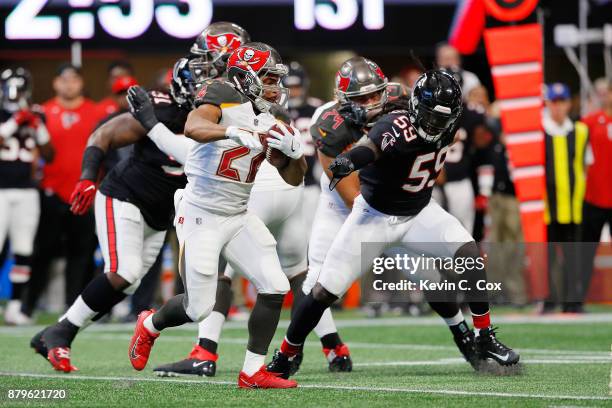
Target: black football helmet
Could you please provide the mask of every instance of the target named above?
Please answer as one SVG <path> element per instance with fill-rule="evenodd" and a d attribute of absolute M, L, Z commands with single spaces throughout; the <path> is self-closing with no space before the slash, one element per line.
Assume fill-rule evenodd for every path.
<path fill-rule="evenodd" d="M 259 111 L 268 112 L 273 103 L 284 105 L 287 98 L 287 89 L 282 87 L 282 79 L 288 74 L 288 67 L 284 65 L 278 52 L 269 45 L 259 42 L 251 42 L 239 47 L 230 55 L 227 66 L 228 79 L 236 88 L 240 92 L 253 102 Z M 266 77 L 275 79 L 273 84 L 262 82 Z"/>
<path fill-rule="evenodd" d="M 224 74 L 226 70 L 227 60 L 232 52 L 242 45 L 250 41 L 250 37 L 246 30 L 236 24 L 228 22 L 216 22 L 208 26 L 196 39 L 190 50 L 191 53 L 198 57 L 191 60 L 190 63 L 195 69 L 199 69 L 208 78 L 216 78 Z"/>
<path fill-rule="evenodd" d="M 170 82 L 170 92 L 174 100 L 180 105 L 186 105 L 192 107 L 195 97 L 207 78 L 204 75 L 191 65 L 191 61 L 198 57 L 188 56 L 179 59 L 174 65 L 172 72 L 172 78 Z"/>
<path fill-rule="evenodd" d="M 6 69 L 0 75 L 0 92 L 2 100 L 2 105 L 4 109 L 11 111 L 16 111 L 27 107 L 30 103 L 32 88 L 32 79 L 29 71 L 21 67 Z"/>
<path fill-rule="evenodd" d="M 443 134 L 454 126 L 462 111 L 462 93 L 459 84 L 452 74 L 444 70 L 430 70 L 421 75 L 416 82 L 410 98 L 409 109 L 409 118 L 418 135 L 428 142 L 437 142 Z"/>
<path fill-rule="evenodd" d="M 296 61 L 291 61 L 288 65 L 288 74 L 283 78 L 282 83 L 284 87 L 289 89 L 294 88 L 301 88 L 302 90 L 299 96 L 294 96 L 290 89 L 289 102 L 289 107 L 298 107 L 304 104 L 307 94 L 308 89 L 310 84 L 308 75 L 302 65 Z"/>

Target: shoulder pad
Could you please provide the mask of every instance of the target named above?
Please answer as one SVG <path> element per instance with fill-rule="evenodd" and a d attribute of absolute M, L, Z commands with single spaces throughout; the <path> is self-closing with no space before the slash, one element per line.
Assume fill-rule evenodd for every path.
<path fill-rule="evenodd" d="M 196 107 L 205 104 L 209 104 L 217 106 L 228 103 L 243 103 L 248 100 L 241 94 L 228 82 L 216 80 L 211 80 L 204 83 L 202 87 L 196 96 L 194 103 Z"/>

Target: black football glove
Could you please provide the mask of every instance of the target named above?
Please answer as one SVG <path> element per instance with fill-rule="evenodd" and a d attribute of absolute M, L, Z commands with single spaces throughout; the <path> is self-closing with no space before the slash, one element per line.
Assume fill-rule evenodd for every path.
<path fill-rule="evenodd" d="M 159 122 L 156 117 L 153 105 L 146 91 L 139 86 L 132 86 L 128 89 L 127 98 L 130 112 L 134 118 L 138 120 L 145 129 L 149 131 Z"/>
<path fill-rule="evenodd" d="M 367 123 L 367 112 L 365 108 L 352 102 L 342 104 L 338 110 L 338 112 L 345 120 L 349 125 L 360 129 L 364 127 Z"/>
<path fill-rule="evenodd" d="M 347 176 L 355 170 L 354 164 L 351 161 L 349 157 L 344 156 L 340 156 L 336 157 L 330 165 L 329 168 L 332 174 L 332 178 L 330 182 L 329 189 L 332 191 L 341 180 L 343 178 Z"/>

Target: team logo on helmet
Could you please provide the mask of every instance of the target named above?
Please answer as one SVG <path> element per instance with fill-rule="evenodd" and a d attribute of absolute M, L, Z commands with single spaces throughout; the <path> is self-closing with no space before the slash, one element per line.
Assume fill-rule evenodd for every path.
<path fill-rule="evenodd" d="M 232 33 L 227 33 L 223 34 L 216 35 L 210 35 L 206 36 L 206 45 L 207 49 L 212 50 L 216 50 L 222 52 L 226 52 L 231 51 L 237 48 L 241 45 L 241 39 L 236 35 Z"/>
<path fill-rule="evenodd" d="M 347 91 L 350 84 L 350 76 L 345 76 L 342 74 L 346 74 L 350 72 L 341 72 L 344 70 L 341 70 L 337 72 L 336 77 L 336 88 L 344 92 L 346 92 Z M 344 71 L 350 71 L 349 69 L 345 69 Z"/>
<path fill-rule="evenodd" d="M 270 51 L 262 51 L 250 48 L 245 47 L 232 54 L 228 63 L 229 66 L 236 66 L 245 70 L 247 70 L 249 66 L 256 72 L 262 69 L 265 65 L 270 57 L 271 53 Z"/>

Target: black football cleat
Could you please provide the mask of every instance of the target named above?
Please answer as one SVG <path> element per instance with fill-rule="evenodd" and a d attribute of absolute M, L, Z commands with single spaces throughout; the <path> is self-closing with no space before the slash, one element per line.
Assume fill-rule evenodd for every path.
<path fill-rule="evenodd" d="M 509 366 L 518 363 L 520 355 L 499 341 L 496 337 L 495 328 L 488 327 L 488 328 L 480 330 L 479 334 L 475 339 L 476 350 L 481 360 L 492 359 L 502 366 Z"/>
<path fill-rule="evenodd" d="M 217 354 L 212 353 L 196 344 L 190 354 L 186 359 L 177 362 L 159 366 L 153 369 L 154 373 L 161 377 L 169 377 L 187 375 L 192 375 L 212 377 L 216 375 L 216 362 L 218 358 Z"/>
<path fill-rule="evenodd" d="M 466 361 L 472 366 L 474 370 L 478 371 L 480 367 L 481 361 L 478 353 L 476 349 L 475 338 L 473 331 L 470 330 L 465 333 L 461 335 L 457 336 L 453 336 L 456 345 Z"/>
<path fill-rule="evenodd" d="M 296 354 L 290 361 L 290 376 L 294 375 L 298 372 L 304 357 L 303 352 L 303 350 Z"/>
<path fill-rule="evenodd" d="M 352 372 L 352 362 L 349 351 L 348 347 L 344 344 L 340 344 L 333 349 L 324 348 L 323 351 L 328 361 L 329 365 L 329 372 Z"/>
<path fill-rule="evenodd" d="M 267 371 L 276 374 L 282 378 L 288 379 L 291 374 L 291 360 L 284 354 L 280 350 L 276 350 L 272 360 L 267 366 Z"/>
<path fill-rule="evenodd" d="M 48 354 L 48 349 L 43 339 L 43 336 L 47 329 L 47 327 L 33 336 L 30 342 L 30 346 L 34 351 L 42 356 L 46 361 Z"/>

